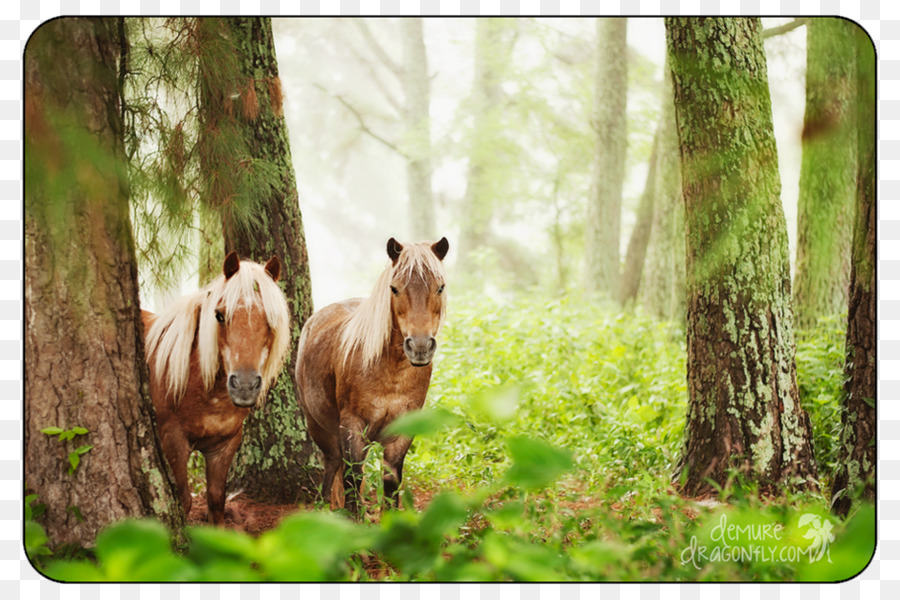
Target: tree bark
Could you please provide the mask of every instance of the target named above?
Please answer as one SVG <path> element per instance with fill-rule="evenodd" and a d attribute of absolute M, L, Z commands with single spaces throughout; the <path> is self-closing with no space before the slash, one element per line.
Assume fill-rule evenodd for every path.
<path fill-rule="evenodd" d="M 427 58 L 423 35 L 423 20 L 419 18 L 405 18 L 400 21 L 403 63 L 401 81 L 405 100 L 403 119 L 405 130 L 403 147 L 407 156 L 407 187 L 411 224 L 411 236 L 417 240 L 431 240 L 436 238 L 434 201 L 431 183 L 431 166 L 430 85 Z"/>
<path fill-rule="evenodd" d="M 875 54 L 872 42 L 862 29 L 854 25 L 857 54 L 857 114 L 858 122 L 857 151 L 858 163 L 856 196 L 857 202 L 853 242 L 846 345 L 845 379 L 841 442 L 838 457 L 838 468 L 832 484 L 832 511 L 842 517 L 847 514 L 858 492 L 873 502 L 875 498 L 875 455 L 876 421 L 875 401 L 877 384 L 876 361 L 877 332 L 876 327 L 876 282 L 875 151 L 876 136 L 875 107 Z"/>
<path fill-rule="evenodd" d="M 811 19 L 807 27 L 806 103 L 803 132 L 803 155 L 801 168 L 794 300 L 798 328 L 814 327 L 818 317 L 842 313 L 847 307 L 854 198 L 856 192 L 855 95 L 855 61 L 854 24 L 842 18 Z"/>
<path fill-rule="evenodd" d="M 673 75 L 674 103 L 680 141 L 686 232 L 688 382 L 689 398 L 684 447 L 674 475 L 685 494 L 693 495 L 711 491 L 707 479 L 724 485 L 732 468 L 759 483 L 762 490 L 774 490 L 783 485 L 813 486 L 816 475 L 809 419 L 800 404 L 797 386 L 786 223 L 780 203 L 780 186 L 760 20 L 756 18 L 666 18 L 668 53 Z"/>
<path fill-rule="evenodd" d="M 626 18 L 603 18 L 597 20 L 597 45 L 594 108 L 594 125 L 596 136 L 591 192 L 588 203 L 585 248 L 586 289 L 592 293 L 600 293 L 615 299 L 619 283 L 620 253 L 619 249 L 621 210 L 627 140 L 626 117 L 627 85 L 626 34 Z"/>
<path fill-rule="evenodd" d="M 300 330 L 312 311 L 311 287 L 308 258 L 287 129 L 282 110 L 282 98 L 270 18 L 223 18 L 204 23 L 205 32 L 202 37 L 214 49 L 230 43 L 236 58 L 232 73 L 219 72 L 218 77 L 240 90 L 240 97 L 230 109 L 212 97 L 203 109 L 204 129 L 218 128 L 217 135 L 231 136 L 241 142 L 235 146 L 244 154 L 233 159 L 236 164 L 248 166 L 243 184 L 238 181 L 235 201 L 252 206 L 252 216 L 241 217 L 246 210 L 222 210 L 225 252 L 237 251 L 241 258 L 264 262 L 274 255 L 282 261 L 280 284 L 287 298 L 291 313 L 292 338 L 290 355 L 278 380 L 269 392 L 265 405 L 253 411 L 244 423 L 242 444 L 231 467 L 228 487 L 260 500 L 288 503 L 312 496 L 317 480 L 314 445 L 308 436 L 304 417 L 297 400 L 292 372 Z M 236 168 L 232 162 L 209 160 L 203 168 L 219 173 Z M 263 198 L 248 199 L 253 189 L 262 186 L 267 191 Z M 209 80 L 216 80 L 216 65 L 209 65 Z M 215 55 L 201 55 L 201 59 L 213 60 Z"/>
<path fill-rule="evenodd" d="M 25 483 L 48 508 L 41 518 L 53 546 L 64 544 L 92 545 L 99 529 L 121 518 L 155 515 L 175 530 L 184 526 L 184 516 L 156 435 L 156 424 L 148 388 L 139 305 L 135 253 L 131 229 L 124 153 L 119 66 L 124 46 L 118 19 L 62 18 L 43 24 L 30 39 L 25 57 L 25 136 L 26 168 L 25 214 Z M 49 427 L 87 429 L 87 433 L 65 442 L 40 431 Z M 90 444 L 71 476 L 67 472 L 70 452 Z"/>

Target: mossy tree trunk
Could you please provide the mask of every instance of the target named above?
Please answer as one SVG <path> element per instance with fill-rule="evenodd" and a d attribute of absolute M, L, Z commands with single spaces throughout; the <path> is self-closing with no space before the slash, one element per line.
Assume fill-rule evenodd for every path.
<path fill-rule="evenodd" d="M 858 121 L 857 152 L 858 161 L 855 217 L 847 329 L 844 398 L 841 441 L 838 457 L 838 468 L 832 484 L 832 511 L 842 516 L 847 514 L 858 492 L 873 502 L 875 497 L 875 455 L 876 421 L 875 401 L 877 384 L 876 361 L 876 282 L 875 153 L 876 134 L 875 109 L 875 52 L 871 41 L 863 30 L 853 24 L 857 55 L 857 117 Z"/>
<path fill-rule="evenodd" d="M 588 201 L 585 247 L 585 285 L 588 292 L 601 294 L 611 298 L 618 297 L 617 289 L 619 284 L 621 210 L 627 140 L 626 115 L 627 91 L 627 73 L 626 18 L 601 18 L 596 21 L 597 46 L 594 103 L 594 127 L 596 135 L 591 191 Z"/>
<path fill-rule="evenodd" d="M 227 18 L 202 20 L 200 38 L 205 46 L 201 51 L 202 130 L 206 171 L 211 191 L 209 200 L 221 209 L 226 253 L 235 250 L 241 257 L 263 263 L 275 254 L 282 261 L 281 284 L 291 310 L 292 342 L 290 355 L 278 380 L 269 393 L 264 407 L 253 411 L 244 423 L 242 444 L 231 467 L 228 487 L 260 500 L 289 503 L 312 496 L 316 481 L 315 448 L 308 436 L 304 417 L 297 400 L 292 375 L 300 329 L 312 312 L 310 273 L 298 196 L 282 105 L 281 87 L 269 18 Z"/>
<path fill-rule="evenodd" d="M 670 69 L 666 64 L 663 107 L 660 126 L 658 155 L 657 176 L 655 187 L 656 197 L 645 265 L 640 286 L 640 300 L 644 307 L 653 314 L 662 319 L 683 321 L 685 316 L 685 239 L 678 135 L 675 121 Z"/>
<path fill-rule="evenodd" d="M 785 484 L 811 485 L 816 475 L 809 418 L 800 405 L 797 386 L 786 223 L 779 198 L 780 184 L 760 20 L 756 18 L 666 18 L 668 55 L 673 76 L 674 104 L 680 142 L 686 234 L 688 381 L 689 399 L 684 448 L 674 476 L 685 494 L 693 495 L 711 491 L 707 479 L 724 485 L 732 468 L 759 483 L 762 490 L 774 490 Z"/>
<path fill-rule="evenodd" d="M 794 293 L 797 328 L 808 328 L 816 324 L 817 317 L 842 313 L 847 307 L 854 198 L 856 191 L 855 101 L 856 97 L 854 23 L 834 17 L 809 20 L 807 40 L 806 101 L 802 140 L 803 145 L 798 212 L 798 232 Z"/>
<path fill-rule="evenodd" d="M 181 529 L 185 517 L 174 491 L 171 475 L 159 446 L 145 363 L 123 144 L 120 67 L 124 43 L 120 19 L 62 18 L 43 24 L 29 41 L 25 59 L 25 141 L 26 163 L 25 214 L 25 484 L 47 508 L 41 519 L 52 544 L 92 545 L 100 528 L 127 517 L 156 516 L 172 528 Z M 65 442 L 41 432 L 42 428 L 87 429 L 87 433 Z M 68 475 L 69 452 L 88 445 L 72 475 Z"/>

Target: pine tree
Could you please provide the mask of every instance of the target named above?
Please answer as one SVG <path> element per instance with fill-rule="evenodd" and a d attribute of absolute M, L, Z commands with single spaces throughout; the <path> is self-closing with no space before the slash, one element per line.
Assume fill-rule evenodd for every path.
<path fill-rule="evenodd" d="M 708 479 L 723 485 L 732 468 L 759 482 L 764 490 L 787 484 L 810 485 L 817 474 L 813 455 L 809 418 L 800 404 L 797 386 L 786 223 L 779 198 L 780 187 L 765 58 L 759 18 L 666 18 L 668 54 L 673 76 L 674 102 L 681 152 L 687 254 L 688 406 L 684 448 L 675 475 L 687 495 L 709 490 Z"/>
<path fill-rule="evenodd" d="M 246 495 L 260 499 L 288 503 L 311 494 L 316 481 L 314 459 L 315 448 L 307 434 L 303 414 L 297 400 L 292 375 L 300 329 L 312 311 L 310 275 L 301 214 L 282 104 L 282 95 L 270 18 L 203 19 L 196 24 L 200 53 L 200 129 L 201 173 L 207 187 L 206 199 L 220 214 L 224 240 L 223 255 L 235 250 L 242 258 L 263 262 L 276 255 L 283 265 L 280 283 L 288 299 L 292 324 L 292 345 L 290 355 L 264 406 L 253 411 L 244 423 L 243 441 L 230 470 L 229 489 L 242 489 Z"/>
<path fill-rule="evenodd" d="M 832 511 L 846 516 L 857 493 L 861 491 L 865 498 L 875 501 L 875 451 L 876 425 L 875 402 L 877 385 L 876 360 L 877 333 L 876 306 L 876 282 L 875 153 L 875 55 L 873 43 L 862 29 L 855 25 L 856 65 L 857 120 L 858 125 L 856 209 L 852 253 L 852 268 L 850 281 L 844 393 L 841 442 L 838 454 L 838 468 L 832 484 Z"/>
<path fill-rule="evenodd" d="M 91 545 L 101 527 L 125 517 L 156 516 L 175 529 L 184 526 L 184 516 L 157 438 L 144 354 L 124 152 L 120 70 L 125 46 L 121 19 L 62 18 L 44 23 L 30 39 L 25 56 L 25 386 L 25 483 L 47 508 L 41 519 L 53 544 Z"/>

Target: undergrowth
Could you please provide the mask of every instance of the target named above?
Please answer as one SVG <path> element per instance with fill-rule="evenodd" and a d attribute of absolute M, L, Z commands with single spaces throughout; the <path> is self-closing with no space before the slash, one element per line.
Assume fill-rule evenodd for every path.
<path fill-rule="evenodd" d="M 395 431 L 417 437 L 406 462 L 402 511 L 383 510 L 377 522 L 358 523 L 328 511 L 300 512 L 259 537 L 204 526 L 188 528 L 186 547 L 174 547 L 169 532 L 152 521 L 129 521 L 109 527 L 97 538 L 92 557 L 61 561 L 49 553 L 43 529 L 31 520 L 25 542 L 33 561 L 49 575 L 62 580 L 339 581 L 396 580 L 433 581 L 725 581 L 842 580 L 863 569 L 874 549 L 874 509 L 862 502 L 844 522 L 829 515 L 827 499 L 816 493 L 787 493 L 781 498 L 761 497 L 755 485 L 735 474 L 717 497 L 699 501 L 681 498 L 668 481 L 681 444 L 686 406 L 684 330 L 679 326 L 573 299 L 487 300 L 455 297 L 440 343 L 427 409 L 397 421 Z M 831 472 L 839 424 L 843 350 L 840 319 L 824 319 L 815 330 L 798 334 L 798 379 L 802 400 L 812 420 L 820 472 Z M 366 469 L 368 481 L 378 481 L 378 452 L 372 451 Z M 415 510 L 411 490 L 432 498 L 422 511 Z"/>

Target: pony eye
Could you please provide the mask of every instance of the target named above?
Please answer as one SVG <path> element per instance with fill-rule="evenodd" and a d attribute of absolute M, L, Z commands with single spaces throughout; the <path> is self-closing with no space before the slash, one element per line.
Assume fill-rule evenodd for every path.
<path fill-rule="evenodd" d="M 222 312 L 220 311 L 216 311 L 215 316 L 216 316 L 216 320 L 220 323 L 225 323 L 225 318 Z"/>
<path fill-rule="evenodd" d="M 390 286 L 390 289 L 393 295 L 396 296 L 399 294 L 398 289 L 394 286 Z"/>
<path fill-rule="evenodd" d="M 445 286 L 443 283 L 437 290 L 437 294 L 441 295 L 444 290 Z"/>

